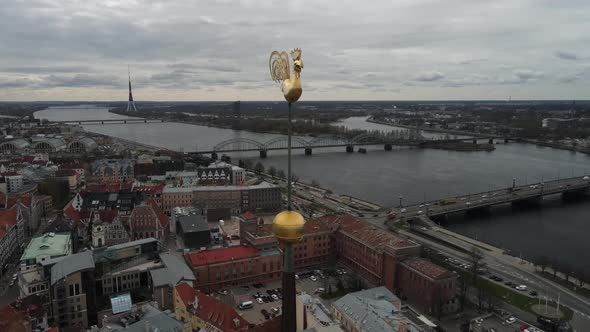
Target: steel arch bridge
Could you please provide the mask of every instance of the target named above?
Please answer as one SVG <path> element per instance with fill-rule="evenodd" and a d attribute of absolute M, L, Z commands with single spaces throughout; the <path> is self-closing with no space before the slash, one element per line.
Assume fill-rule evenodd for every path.
<path fill-rule="evenodd" d="M 213 151 L 218 152 L 224 152 L 247 151 L 257 151 L 264 150 L 264 144 L 254 140 L 246 138 L 235 138 L 233 139 L 226 140 L 219 143 L 213 147 Z"/>
<path fill-rule="evenodd" d="M 281 136 L 270 140 L 263 144 L 265 150 L 271 150 L 288 149 L 288 137 L 284 136 Z M 311 142 L 308 141 L 300 137 L 292 137 L 292 148 L 299 149 L 311 147 Z"/>

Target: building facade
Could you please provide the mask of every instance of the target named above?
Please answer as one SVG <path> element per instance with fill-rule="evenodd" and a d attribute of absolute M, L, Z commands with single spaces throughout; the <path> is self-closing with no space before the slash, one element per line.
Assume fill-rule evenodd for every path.
<path fill-rule="evenodd" d="M 97 179 L 102 182 L 109 182 L 124 181 L 134 178 L 134 167 L 135 161 L 128 159 L 102 159 L 94 162 L 92 166 L 92 175 Z"/>
<path fill-rule="evenodd" d="M 429 314 L 445 314 L 455 312 L 458 308 L 458 303 L 456 295 L 456 290 L 458 279 L 458 274 L 445 269 L 427 260 L 417 257 L 413 257 L 405 260 L 400 263 L 398 274 L 398 290 L 401 296 L 405 297 L 422 310 L 426 310 Z"/>
<path fill-rule="evenodd" d="M 185 259 L 195 275 L 195 288 L 196 288 L 208 293 L 227 287 L 231 287 L 241 285 L 247 285 L 259 282 L 266 282 L 279 279 L 281 275 L 282 267 L 282 256 L 279 250 L 275 249 L 260 251 L 253 247 L 249 246 L 238 246 L 219 249 L 207 250 L 186 254 Z"/>
<path fill-rule="evenodd" d="M 165 240 L 169 233 L 169 220 L 162 210 L 152 198 L 148 198 L 143 203 L 135 206 L 129 218 L 128 224 L 130 229 L 131 237 L 134 239 L 155 238 L 159 240 Z"/>

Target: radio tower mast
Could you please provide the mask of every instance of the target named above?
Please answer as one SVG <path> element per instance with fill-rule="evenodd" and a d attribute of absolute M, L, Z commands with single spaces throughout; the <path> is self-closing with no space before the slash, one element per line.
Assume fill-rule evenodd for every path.
<path fill-rule="evenodd" d="M 129 66 L 128 64 L 128 69 L 129 87 L 129 96 L 126 112 L 130 112 L 132 111 L 137 112 L 137 111 L 133 98 L 132 93 L 132 89 L 130 75 L 130 71 Z"/>

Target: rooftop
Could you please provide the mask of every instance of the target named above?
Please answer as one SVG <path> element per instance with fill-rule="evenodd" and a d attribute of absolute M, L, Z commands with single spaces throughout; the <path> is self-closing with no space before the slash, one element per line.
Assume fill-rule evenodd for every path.
<path fill-rule="evenodd" d="M 428 260 L 421 258 L 409 258 L 401 263 L 433 279 L 441 279 L 455 276 L 454 273 L 442 267 L 435 264 Z"/>
<path fill-rule="evenodd" d="M 399 300 L 386 287 L 379 287 L 377 288 L 348 294 L 333 303 L 333 307 L 337 309 L 342 314 L 349 317 L 357 326 L 357 328 L 362 327 L 363 331 L 379 332 L 380 331 L 400 331 L 404 323 L 410 324 L 405 319 L 397 307 L 388 299 L 393 299 L 399 304 Z"/>
<path fill-rule="evenodd" d="M 225 248 L 201 251 L 187 254 L 186 257 L 193 266 L 200 266 L 219 263 L 234 260 L 253 258 L 259 255 L 258 250 L 249 246 L 237 246 Z"/>
<path fill-rule="evenodd" d="M 32 238 L 24 252 L 20 261 L 32 259 L 35 259 L 40 256 L 44 256 L 55 257 L 68 255 L 72 253 L 71 242 L 71 238 L 70 234 L 65 234 L 47 233 L 41 236 Z"/>
<path fill-rule="evenodd" d="M 160 258 L 165 266 L 164 268 L 150 271 L 154 287 L 165 286 L 165 285 L 174 286 L 184 280 L 195 280 L 195 277 L 193 273 L 183 260 L 177 256 L 166 253 L 161 253 Z"/>
<path fill-rule="evenodd" d="M 89 250 L 74 254 L 75 255 L 66 256 L 62 259 L 56 262 L 51 268 L 51 285 L 54 285 L 58 281 L 74 273 L 83 271 L 85 270 L 94 269 L 95 265 L 92 251 Z"/>
<path fill-rule="evenodd" d="M 209 231 L 208 223 L 205 216 L 198 214 L 194 214 L 192 215 L 184 215 L 178 216 L 177 220 L 183 233 Z"/>
<path fill-rule="evenodd" d="M 396 248 L 403 248 L 407 247 L 418 246 L 418 244 L 408 239 L 399 236 L 387 231 L 380 229 L 366 221 L 357 218 L 351 215 L 346 214 L 342 215 L 330 215 L 314 219 L 321 222 L 327 227 L 338 227 L 340 231 L 354 238 L 363 243 L 372 247 L 384 249 L 384 247 L 389 246 Z"/>
<path fill-rule="evenodd" d="M 241 186 L 232 185 L 224 186 L 204 186 L 182 187 L 177 187 L 167 186 L 163 188 L 163 193 L 183 193 L 197 191 L 233 191 L 246 190 L 265 189 L 276 188 L 278 187 L 267 182 L 261 182 L 255 185 Z"/>
<path fill-rule="evenodd" d="M 15 210 L 0 210 L 0 239 L 2 239 L 11 227 L 12 228 L 17 222 L 17 211 Z"/>
<path fill-rule="evenodd" d="M 185 283 L 183 283 L 176 286 L 176 291 L 179 297 L 186 307 L 198 317 L 219 329 L 225 332 L 246 331 L 249 329 L 249 323 L 238 314 L 232 307 L 217 299 L 208 296 Z"/>

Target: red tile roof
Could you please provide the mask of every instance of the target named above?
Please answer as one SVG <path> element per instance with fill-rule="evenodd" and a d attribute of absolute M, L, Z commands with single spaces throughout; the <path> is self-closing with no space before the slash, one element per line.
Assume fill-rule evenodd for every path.
<path fill-rule="evenodd" d="M 189 285 L 185 283 L 181 283 L 175 287 L 178 295 L 187 308 L 187 310 L 201 319 L 206 322 L 225 332 L 247 331 L 249 328 L 249 322 L 244 319 L 230 306 L 221 301 L 207 295 L 193 288 Z M 197 300 L 197 308 L 194 307 L 195 297 Z"/>
<path fill-rule="evenodd" d="M 98 210 L 100 211 L 95 211 L 92 213 L 98 214 L 100 220 L 105 223 L 109 223 L 109 224 L 113 222 L 114 218 L 118 216 L 118 210 Z M 91 220 L 94 218 L 93 216 Z"/>
<path fill-rule="evenodd" d="M 240 217 L 244 219 L 251 219 L 256 218 L 256 214 L 255 216 L 252 212 L 248 211 L 246 212 L 241 214 Z"/>
<path fill-rule="evenodd" d="M 314 219 L 321 222 L 327 227 L 334 227 L 343 233 L 369 246 L 374 247 L 383 248 L 388 245 L 397 248 L 401 248 L 419 245 L 408 239 L 402 237 L 393 233 L 379 228 L 366 221 L 357 218 L 351 215 L 346 214 L 344 215 L 331 215 Z"/>
<path fill-rule="evenodd" d="M 190 253 L 186 255 L 187 260 L 194 266 L 203 266 L 203 265 L 219 263 L 234 260 L 239 260 L 253 258 L 259 255 L 258 251 L 254 247 L 246 246 L 236 246 L 234 247 L 224 248 L 220 249 L 208 250 L 198 252 Z"/>
<path fill-rule="evenodd" d="M 455 275 L 454 273 L 432 262 L 422 258 L 412 258 L 401 262 L 405 265 L 433 279 L 440 279 L 450 277 Z"/>
<path fill-rule="evenodd" d="M 144 192 L 148 194 L 155 194 L 162 193 L 164 186 L 164 184 L 160 184 L 162 185 L 142 186 L 134 186 L 132 190 L 135 191 Z"/>
<path fill-rule="evenodd" d="M 169 220 L 168 218 L 163 211 L 157 204 L 153 198 L 149 198 L 145 200 L 147 201 L 146 202 L 151 208 L 156 215 L 162 227 L 167 227 Z"/>
<path fill-rule="evenodd" d="M 15 224 L 16 226 L 17 211 L 15 210 L 0 210 L 0 239 L 2 239 Z"/>
<path fill-rule="evenodd" d="M 32 198 L 32 194 L 21 194 L 13 195 L 9 194 L 8 197 L 6 206 L 8 209 L 11 208 L 20 201 L 20 203 L 27 207 L 31 207 Z"/>
<path fill-rule="evenodd" d="M 77 223 L 78 223 L 82 220 L 81 219 L 88 216 L 87 212 L 76 211 L 72 205 L 73 200 L 74 201 L 75 197 L 64 207 L 63 212 L 64 216 L 65 216 L 69 219 Z"/>

